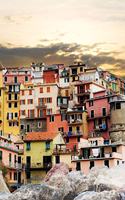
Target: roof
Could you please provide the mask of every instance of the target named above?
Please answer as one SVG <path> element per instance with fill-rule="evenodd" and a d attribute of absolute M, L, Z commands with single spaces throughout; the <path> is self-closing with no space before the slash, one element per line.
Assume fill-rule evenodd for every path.
<path fill-rule="evenodd" d="M 52 140 L 56 137 L 58 133 L 46 132 L 31 132 L 27 133 L 27 134 L 24 140 L 25 141 L 43 141 Z"/>

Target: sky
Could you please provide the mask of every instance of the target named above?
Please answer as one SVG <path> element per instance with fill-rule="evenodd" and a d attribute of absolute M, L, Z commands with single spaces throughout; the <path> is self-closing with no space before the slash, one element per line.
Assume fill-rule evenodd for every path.
<path fill-rule="evenodd" d="M 71 64 L 76 61 L 81 61 L 87 64 L 91 67 L 96 66 L 101 67 L 114 73 L 121 76 L 125 76 L 125 0 L 48 0 L 0 0 L 0 63 L 4 66 L 28 66 L 32 62 L 44 62 L 48 64 L 57 63 Z"/>

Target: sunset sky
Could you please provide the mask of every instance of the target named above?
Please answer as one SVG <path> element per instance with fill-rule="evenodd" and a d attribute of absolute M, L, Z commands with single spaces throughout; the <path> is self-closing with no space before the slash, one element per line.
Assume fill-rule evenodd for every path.
<path fill-rule="evenodd" d="M 81 60 L 91 66 L 102 66 L 103 68 L 108 69 L 119 75 L 125 76 L 125 0 L 48 0 L 0 0 L 0 63 L 5 66 L 19 66 L 28 65 L 33 61 L 37 62 L 42 61 L 49 64 L 52 63 L 61 63 L 70 64 L 77 60 Z"/>

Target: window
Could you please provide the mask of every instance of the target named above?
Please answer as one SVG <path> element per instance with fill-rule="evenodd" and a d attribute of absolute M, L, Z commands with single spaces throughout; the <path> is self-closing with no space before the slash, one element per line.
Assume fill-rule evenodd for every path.
<path fill-rule="evenodd" d="M 64 132 L 64 128 L 62 127 L 60 127 L 59 129 L 58 127 L 58 131 L 63 132 Z"/>
<path fill-rule="evenodd" d="M 43 88 L 41 86 L 40 90 L 40 93 L 43 93 Z"/>
<path fill-rule="evenodd" d="M 91 118 L 94 118 L 94 110 L 91 110 Z"/>
<path fill-rule="evenodd" d="M 52 103 L 52 98 L 48 98 L 46 99 L 47 103 Z"/>
<path fill-rule="evenodd" d="M 89 103 L 89 107 L 93 106 L 93 100 L 90 100 Z"/>
<path fill-rule="evenodd" d="M 72 127 L 69 127 L 69 132 L 72 132 Z"/>
<path fill-rule="evenodd" d="M 30 132 L 30 126 L 31 125 L 27 124 L 27 130 L 26 128 L 27 132 Z"/>
<path fill-rule="evenodd" d="M 68 83 L 69 82 L 69 78 L 64 78 L 64 83 Z"/>
<path fill-rule="evenodd" d="M 80 142 L 80 137 L 78 137 L 77 140 L 77 142 Z"/>
<path fill-rule="evenodd" d="M 14 105 L 15 108 L 17 108 L 17 102 L 15 102 Z"/>
<path fill-rule="evenodd" d="M 25 76 L 25 80 L 27 83 L 28 80 L 28 76 Z"/>
<path fill-rule="evenodd" d="M 2 161 L 2 151 L 0 151 L 0 161 Z"/>
<path fill-rule="evenodd" d="M 33 104 L 33 99 L 29 99 L 27 100 L 28 104 Z"/>
<path fill-rule="evenodd" d="M 7 77 L 5 75 L 4 80 L 6 83 L 7 81 Z"/>
<path fill-rule="evenodd" d="M 32 95 L 32 90 L 29 90 L 29 95 Z"/>
<path fill-rule="evenodd" d="M 83 67 L 80 67 L 80 72 L 83 72 Z"/>
<path fill-rule="evenodd" d="M 12 104 L 10 103 L 8 103 L 8 108 L 11 108 L 12 106 Z"/>
<path fill-rule="evenodd" d="M 22 110 L 20 111 L 21 115 L 25 115 L 25 110 Z"/>
<path fill-rule="evenodd" d="M 8 94 L 8 100 L 11 100 L 11 94 Z"/>
<path fill-rule="evenodd" d="M 49 94 L 50 91 L 50 87 L 47 87 L 47 91 Z"/>
<path fill-rule="evenodd" d="M 18 117 L 18 113 L 16 111 L 15 116 L 16 119 Z"/>
<path fill-rule="evenodd" d="M 66 143 L 69 143 L 69 137 L 66 137 Z"/>
<path fill-rule="evenodd" d="M 9 122 L 9 126 L 13 126 L 13 123 L 11 122 Z"/>
<path fill-rule="evenodd" d="M 14 83 L 17 83 L 17 77 L 14 77 Z"/>
<path fill-rule="evenodd" d="M 116 147 L 112 147 L 112 152 L 117 152 L 117 148 Z"/>
<path fill-rule="evenodd" d="M 60 156 L 58 155 L 55 156 L 56 164 L 60 163 Z"/>
<path fill-rule="evenodd" d="M 90 168 L 89 166 L 90 169 L 94 167 L 94 161 L 90 161 Z"/>
<path fill-rule="evenodd" d="M 20 127 L 22 131 L 23 129 L 24 131 L 24 127 L 25 128 L 23 124 L 22 123 Z"/>
<path fill-rule="evenodd" d="M 77 68 L 73 68 L 75 69 L 72 69 L 72 73 L 73 75 L 77 75 Z"/>
<path fill-rule="evenodd" d="M 105 116 L 106 116 L 106 108 L 102 108 L 102 115 Z"/>
<path fill-rule="evenodd" d="M 50 141 L 47 141 L 46 144 L 46 150 L 49 150 L 50 148 Z"/>
<path fill-rule="evenodd" d="M 18 95 L 16 93 L 14 99 L 17 100 L 18 99 Z"/>
<path fill-rule="evenodd" d="M 51 115 L 52 113 L 52 109 L 47 109 L 47 115 Z"/>
<path fill-rule="evenodd" d="M 31 150 L 31 144 L 32 143 L 28 142 L 26 144 L 26 150 L 29 151 Z"/>
<path fill-rule="evenodd" d="M 121 104 L 122 103 L 118 102 L 116 104 L 116 109 L 121 109 Z"/>
<path fill-rule="evenodd" d="M 12 180 L 12 172 L 8 173 L 10 174 L 10 180 Z"/>
<path fill-rule="evenodd" d="M 42 128 L 42 122 L 38 122 L 38 128 Z"/>
<path fill-rule="evenodd" d="M 17 172 L 14 172 L 14 180 L 17 180 Z"/>
<path fill-rule="evenodd" d="M 68 97 L 69 95 L 69 91 L 67 90 L 65 90 L 65 96 Z"/>
<path fill-rule="evenodd" d="M 25 100 L 20 100 L 20 104 L 23 105 L 25 104 Z"/>
<path fill-rule="evenodd" d="M 76 162 L 76 171 L 80 171 L 81 169 L 81 163 L 80 162 Z"/>
<path fill-rule="evenodd" d="M 25 92 L 24 91 L 23 89 L 22 91 L 22 96 L 23 96 Z"/>
<path fill-rule="evenodd" d="M 16 120 L 14 123 L 13 121 L 13 126 L 19 126 L 19 124 Z"/>
<path fill-rule="evenodd" d="M 109 160 L 104 160 L 104 165 L 108 167 L 109 169 Z"/>
<path fill-rule="evenodd" d="M 80 131 L 80 127 L 78 125 L 76 128 L 76 132 L 79 133 Z"/>
<path fill-rule="evenodd" d="M 54 122 L 54 115 L 51 115 L 50 118 L 50 122 Z"/>
<path fill-rule="evenodd" d="M 11 162 L 12 158 L 12 156 L 10 152 L 9 154 L 9 162 Z"/>

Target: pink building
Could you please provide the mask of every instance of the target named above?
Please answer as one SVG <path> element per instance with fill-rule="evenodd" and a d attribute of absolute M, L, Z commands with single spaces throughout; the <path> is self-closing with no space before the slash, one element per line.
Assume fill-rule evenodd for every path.
<path fill-rule="evenodd" d="M 110 141 L 106 141 L 101 137 L 97 137 L 95 138 L 90 138 L 87 140 L 81 141 L 79 146 L 80 148 L 80 152 L 79 156 L 73 156 L 72 159 L 72 169 L 75 170 L 80 170 L 85 174 L 87 175 L 89 173 L 90 169 L 94 167 L 101 168 L 105 166 L 111 168 L 118 165 L 125 163 L 125 145 L 121 143 L 111 143 Z"/>
<path fill-rule="evenodd" d="M 21 171 L 22 167 L 21 162 L 19 164 L 18 159 L 18 155 L 19 151 L 15 144 L 12 142 L 10 138 L 7 138 L 0 136 L 0 163 L 6 167 L 7 169 L 7 175 L 6 175 L 9 185 L 14 184 L 12 183 L 17 183 L 19 181 L 18 177 L 19 178 L 18 174 L 19 170 L 18 172 L 19 168 Z M 20 182 L 21 184 L 21 173 L 20 175 Z"/>
<path fill-rule="evenodd" d="M 32 80 L 31 76 L 31 72 L 30 68 L 7 68 L 7 70 L 3 77 L 4 79 L 4 83 L 7 84 L 11 84 L 15 83 L 16 85 L 16 83 L 21 84 L 25 84 L 23 83 L 30 82 Z"/>
<path fill-rule="evenodd" d="M 104 89 L 103 91 L 97 92 L 96 91 L 93 95 L 93 98 L 86 101 L 86 109 L 88 113 L 88 127 L 89 133 L 91 137 L 97 136 L 101 136 L 105 139 L 108 139 L 109 137 L 109 131 L 108 131 L 110 127 L 110 107 L 108 95 L 106 95 L 106 91 Z"/>

